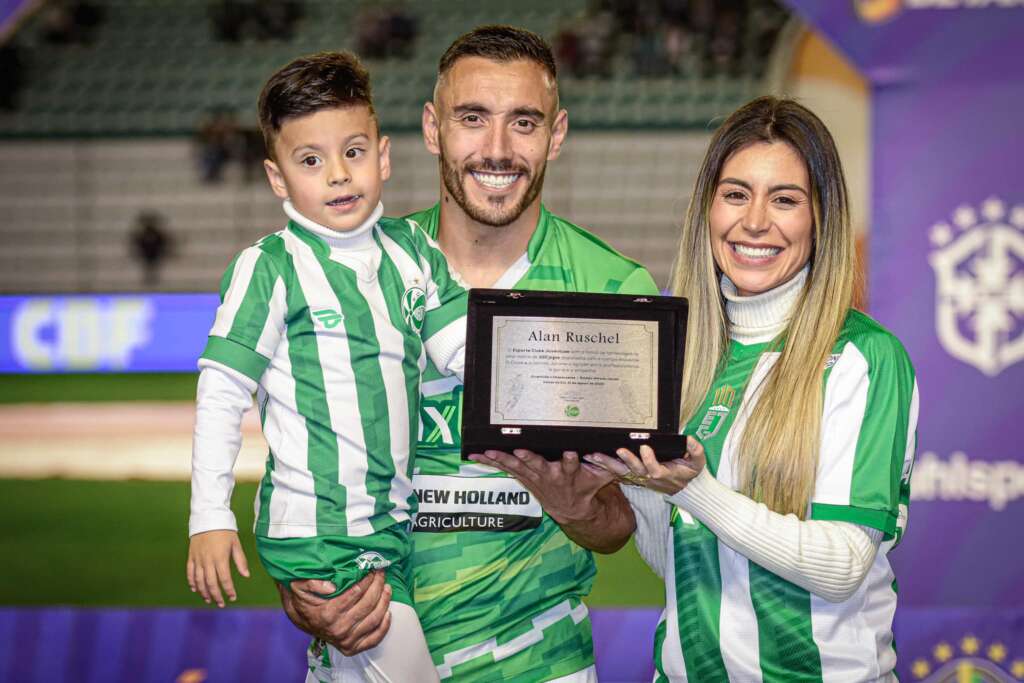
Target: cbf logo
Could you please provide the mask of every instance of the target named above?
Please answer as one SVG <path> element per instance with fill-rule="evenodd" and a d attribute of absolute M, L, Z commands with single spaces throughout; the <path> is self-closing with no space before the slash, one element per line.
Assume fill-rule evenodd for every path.
<path fill-rule="evenodd" d="M 410 286 L 404 293 L 402 299 L 402 312 L 405 322 L 418 333 L 422 330 L 425 317 L 425 310 L 426 296 L 424 290 L 418 286 Z"/>
<path fill-rule="evenodd" d="M 910 667 L 913 677 L 922 683 L 1014 683 L 1024 678 L 1024 659 L 1013 657 L 1006 646 L 997 639 L 987 644 L 973 635 L 967 634 L 958 641 L 941 641 L 933 646 L 929 656 L 915 658 Z"/>
<path fill-rule="evenodd" d="M 712 404 L 705 414 L 696 432 L 697 437 L 703 440 L 707 440 L 714 436 L 728 417 L 735 398 L 735 391 L 733 387 L 726 385 L 716 390 Z"/>
<path fill-rule="evenodd" d="M 1024 358 L 1024 222 L 1024 206 L 1018 205 L 1011 209 L 1001 200 L 993 197 L 982 203 L 979 211 L 968 205 L 959 206 L 953 213 L 951 223 L 941 222 L 931 227 L 930 239 L 936 248 L 928 258 L 936 275 L 936 330 L 939 341 L 950 355 L 974 366 L 987 375 L 994 376 Z"/>

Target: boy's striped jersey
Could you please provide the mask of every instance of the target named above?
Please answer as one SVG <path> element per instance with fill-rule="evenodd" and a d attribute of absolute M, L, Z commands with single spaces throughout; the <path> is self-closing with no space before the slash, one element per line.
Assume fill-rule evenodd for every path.
<path fill-rule="evenodd" d="M 419 385 L 427 354 L 446 365 L 464 342 L 465 290 L 432 240 L 412 223 L 401 220 L 383 218 L 359 236 L 324 237 L 293 220 L 284 228 L 239 253 L 221 281 L 222 302 L 199 366 L 222 366 L 258 384 L 257 402 L 270 453 L 257 500 L 256 534 L 271 537 L 364 536 L 408 519 L 414 505 L 411 464 L 419 406 Z"/>

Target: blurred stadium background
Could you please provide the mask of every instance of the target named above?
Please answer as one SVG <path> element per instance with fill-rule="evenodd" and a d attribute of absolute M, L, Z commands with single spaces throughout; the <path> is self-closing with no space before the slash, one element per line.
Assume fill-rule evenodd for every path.
<path fill-rule="evenodd" d="M 305 0 L 266 3 L 241 0 L 10 0 L 0 5 L 0 406 L 0 556 L 0 680 L 295 680 L 301 675 L 303 638 L 276 609 L 276 591 L 258 567 L 240 589 L 238 608 L 217 614 L 201 605 L 184 583 L 194 365 L 212 318 L 218 279 L 236 250 L 282 225 L 279 203 L 266 188 L 255 121 L 255 97 L 271 70 L 300 54 L 343 47 L 360 53 L 370 69 L 383 128 L 392 137 L 393 175 L 385 190 L 385 213 L 397 215 L 433 204 L 437 196 L 436 160 L 423 148 L 418 126 L 423 102 L 430 96 L 438 57 L 455 37 L 481 23 L 509 23 L 532 29 L 550 39 L 559 58 L 561 95 L 570 115 L 570 137 L 563 156 L 548 169 L 544 202 L 648 266 L 661 286 L 666 285 L 679 224 L 705 146 L 716 123 L 747 99 L 766 92 L 797 95 L 823 118 L 837 138 L 846 168 L 861 245 L 892 226 L 872 218 L 879 166 L 871 157 L 885 141 L 869 124 L 872 100 L 888 82 L 856 59 L 868 48 L 844 46 L 829 29 L 838 15 L 889 31 L 920 5 L 937 32 L 954 19 L 924 2 L 775 2 L 771 0 L 577 0 L 352 2 Z M 1013 559 L 1000 575 L 1016 611 L 973 623 L 929 608 L 1007 607 L 1004 594 L 911 597 L 909 614 L 923 609 L 903 632 L 921 635 L 899 665 L 905 679 L 947 680 L 948 671 L 995 676 L 960 680 L 1024 680 L 1020 562 Z M 600 560 L 592 599 L 602 681 L 647 678 L 654 619 L 662 600 L 660 583 L 630 549 Z M 234 503 L 241 528 L 250 527 L 255 483 L 266 451 L 254 419 L 247 424 Z M 1018 2 L 982 5 L 1003 34 L 1024 35 Z M 1002 509 L 1019 517 L 1024 478 L 1013 469 Z M 983 498 L 940 493 L 921 505 L 942 499 L 970 506 Z M 874 243 L 862 251 L 872 277 L 879 261 Z M 989 199 L 973 195 L 933 211 L 939 222 L 960 202 Z M 1004 202 L 1024 204 L 1019 180 Z M 922 539 L 914 551 L 938 553 L 949 553 Z M 873 314 L 879 289 L 872 283 L 866 303 Z M 1008 336 L 1018 335 L 1020 295 Z M 256 563 L 250 535 L 242 533 L 250 561 Z M 1019 124 L 1008 146 L 1021 152 Z M 1000 381 L 1019 383 L 1020 365 Z M 928 619 L 947 631 L 920 631 Z M 1021 89 L 1019 68 L 1008 80 Z M 927 529 L 912 523 L 910 539 Z M 1016 91 L 1017 123 L 1024 100 Z M 1008 64 L 1021 65 L 1019 46 Z"/>

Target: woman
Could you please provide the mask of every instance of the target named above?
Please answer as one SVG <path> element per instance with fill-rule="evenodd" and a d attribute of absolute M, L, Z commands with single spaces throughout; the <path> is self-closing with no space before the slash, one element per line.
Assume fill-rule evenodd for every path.
<path fill-rule="evenodd" d="M 666 584 L 666 607 L 656 635 L 655 658 L 659 681 L 866 681 L 895 679 L 891 625 L 896 602 L 895 581 L 886 555 L 905 528 L 918 400 L 913 368 L 900 342 L 870 318 L 852 308 L 855 251 L 842 168 L 830 133 L 813 113 L 792 101 L 764 97 L 739 109 L 716 131 L 700 171 L 682 233 L 673 282 L 674 293 L 690 299 L 682 411 L 689 452 L 684 459 L 659 464 L 650 448 L 618 452 L 620 460 L 597 453 L 586 458 L 636 485 L 624 487 L 637 516 L 637 548 Z"/>

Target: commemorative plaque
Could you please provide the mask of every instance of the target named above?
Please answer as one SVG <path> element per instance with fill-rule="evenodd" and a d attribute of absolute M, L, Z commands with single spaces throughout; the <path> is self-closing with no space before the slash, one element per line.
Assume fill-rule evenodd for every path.
<path fill-rule="evenodd" d="M 615 453 L 620 446 L 635 451 L 644 443 L 653 447 L 660 461 L 680 457 L 685 450 L 685 437 L 679 434 L 679 406 L 688 302 L 679 297 L 474 289 L 469 294 L 465 383 L 462 432 L 462 457 L 489 449 L 508 450 L 525 447 L 550 459 L 560 459 L 564 451 Z"/>

